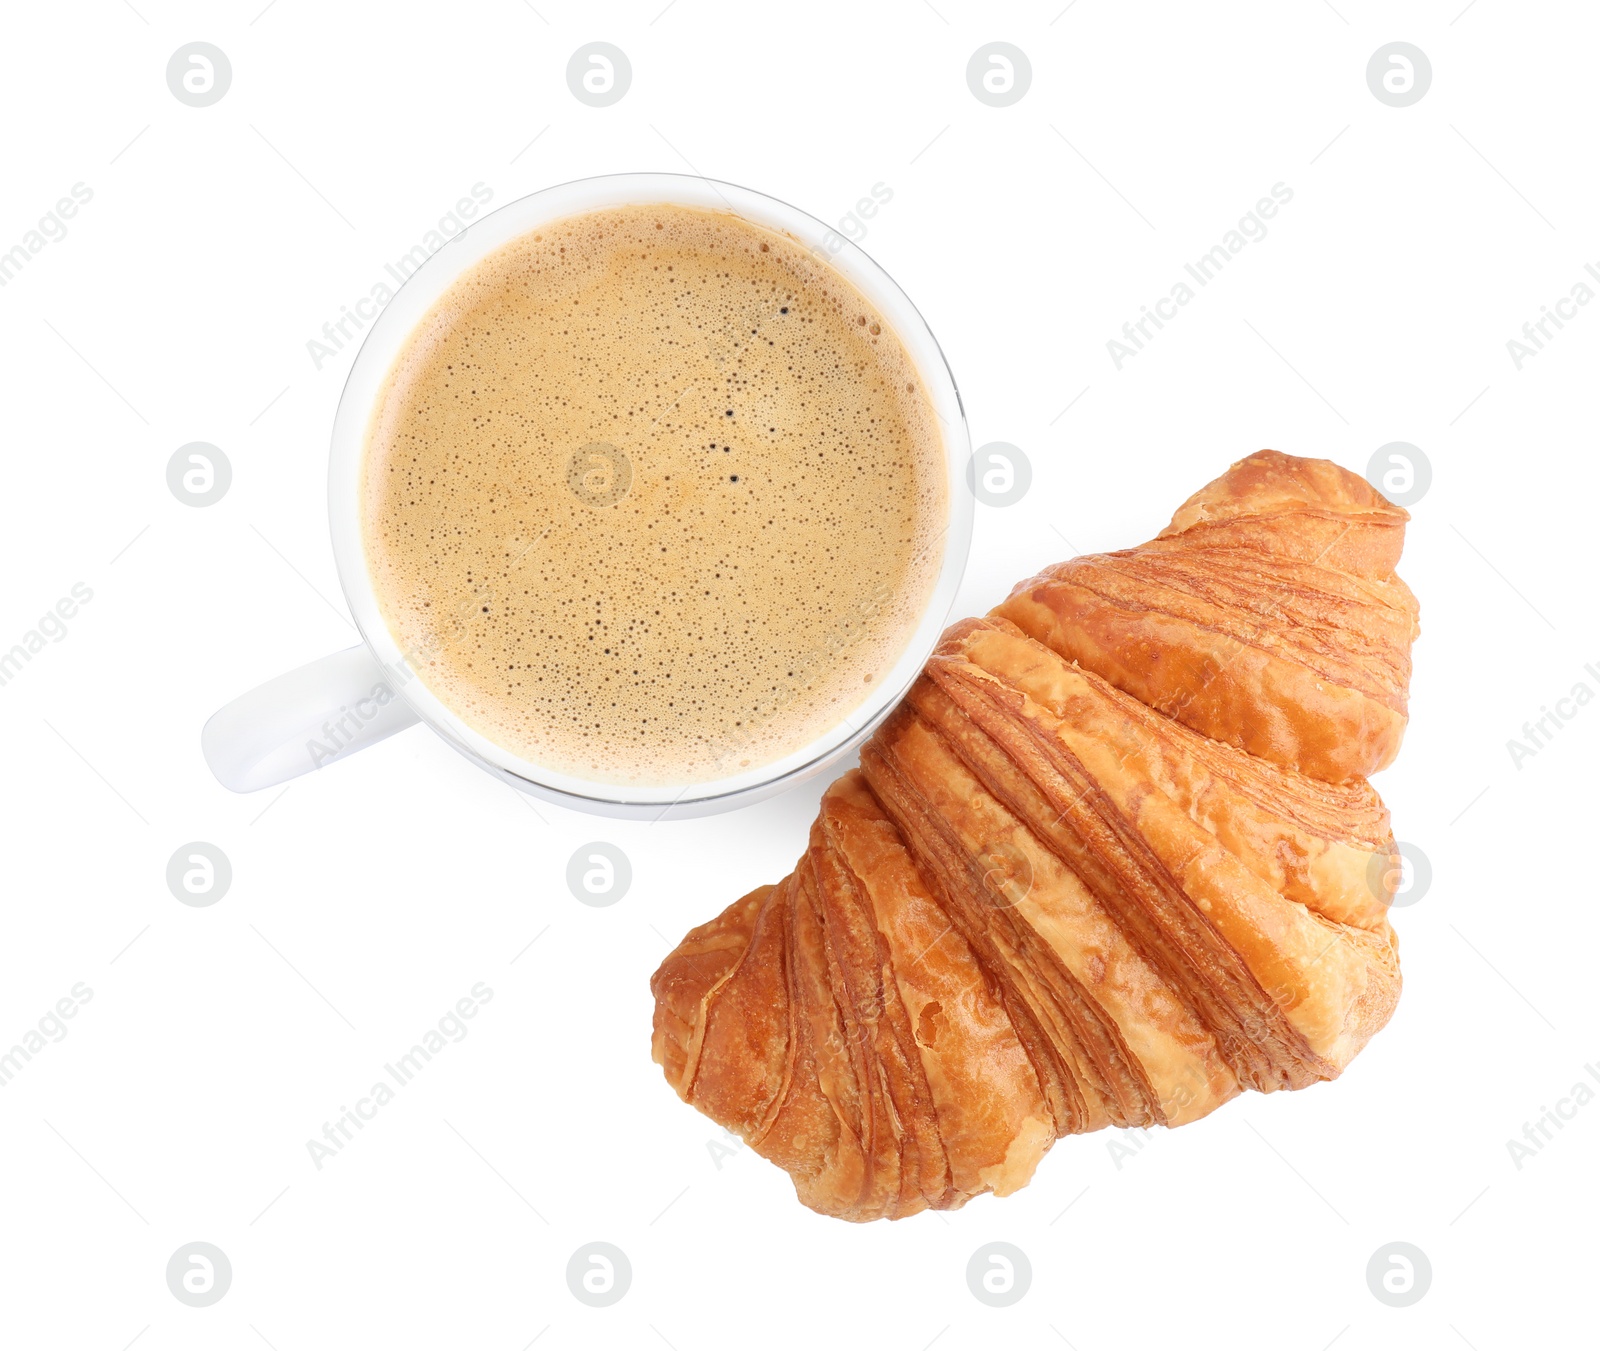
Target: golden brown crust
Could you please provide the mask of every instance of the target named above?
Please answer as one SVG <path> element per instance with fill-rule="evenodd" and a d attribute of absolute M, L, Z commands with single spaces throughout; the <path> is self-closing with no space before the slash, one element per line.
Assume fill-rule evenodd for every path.
<path fill-rule="evenodd" d="M 1184 504 L 1158 538 L 1133 550 L 1070 559 L 1020 584 L 996 611 L 1042 643 L 1187 726 L 1265 759 L 1332 783 L 1372 774 L 1394 760 L 1405 727 L 1410 645 L 1418 632 L 1416 599 L 1393 573 L 1408 517 L 1356 476 L 1329 463 L 1262 451 L 1243 460 Z"/>
<path fill-rule="evenodd" d="M 790 1172 L 805 1204 L 844 1219 L 895 1218 L 1023 1186 L 1056 1136 L 1114 1126 L 1184 1125 L 1248 1088 L 1271 1092 L 1334 1078 L 1388 1018 L 1399 995 L 1399 969 L 1381 860 L 1395 853 L 1386 809 L 1357 768 L 1392 755 L 1402 727 L 1415 603 L 1392 572 L 1406 515 L 1336 466 L 1262 452 L 1189 499 L 1160 538 L 1139 550 L 1061 565 L 1019 588 L 992 616 L 952 626 L 909 695 L 862 751 L 862 765 L 829 788 L 799 866 L 780 885 L 758 889 L 688 936 L 655 973 L 655 1057 L 680 1095 Z M 1236 660 L 1199 666 L 1201 599 L 1251 640 Z M 1189 569 L 1183 602 L 1156 575 L 1151 558 Z M 1221 692 L 1180 685 L 1204 670 Z"/>

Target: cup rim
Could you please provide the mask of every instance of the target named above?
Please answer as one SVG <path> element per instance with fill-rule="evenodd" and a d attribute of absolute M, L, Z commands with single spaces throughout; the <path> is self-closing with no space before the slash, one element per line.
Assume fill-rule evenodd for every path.
<path fill-rule="evenodd" d="M 474 762 L 533 795 L 590 813 L 618 816 L 703 815 L 766 797 L 812 776 L 858 747 L 900 702 L 936 646 L 959 589 L 970 548 L 974 507 L 965 480 L 971 448 L 961 397 L 947 359 L 920 312 L 892 278 L 855 243 L 802 210 L 769 195 L 719 180 L 670 172 L 597 175 L 553 185 L 503 204 L 448 240 L 408 275 L 365 333 L 344 385 L 334 420 L 329 463 L 330 528 L 339 579 L 356 626 L 401 699 L 443 739 Z M 922 378 L 940 425 L 945 461 L 948 511 L 939 571 L 917 626 L 885 680 L 827 731 L 796 751 L 735 775 L 680 785 L 632 785 L 585 779 L 524 760 L 475 729 L 428 687 L 384 619 L 366 557 L 361 526 L 361 480 L 368 435 L 383 384 L 410 335 L 457 279 L 478 262 L 539 225 L 611 207 L 656 203 L 721 209 L 788 236 L 820 257 L 868 300 L 897 334 Z"/>

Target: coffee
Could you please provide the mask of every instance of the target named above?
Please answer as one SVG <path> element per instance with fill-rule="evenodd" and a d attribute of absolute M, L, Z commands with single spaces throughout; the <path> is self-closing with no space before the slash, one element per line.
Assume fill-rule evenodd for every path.
<path fill-rule="evenodd" d="M 940 570 L 947 510 L 943 441 L 919 371 L 891 327 L 833 267 L 788 237 L 726 213 L 678 206 L 633 206 L 565 218 L 512 242 L 461 276 L 412 334 L 389 374 L 369 428 L 362 479 L 363 542 L 386 623 L 428 688 L 475 730 L 520 758 L 569 775 L 621 785 L 694 784 L 737 774 L 800 750 L 842 722 L 888 673 L 916 630 Z"/>

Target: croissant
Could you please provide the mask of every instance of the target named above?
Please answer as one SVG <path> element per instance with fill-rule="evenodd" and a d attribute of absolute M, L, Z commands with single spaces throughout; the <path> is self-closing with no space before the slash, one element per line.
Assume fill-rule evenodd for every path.
<path fill-rule="evenodd" d="M 1336 464 L 1259 451 L 1187 500 L 1157 538 L 1135 549 L 1074 559 L 1024 582 L 991 615 L 952 626 L 907 697 L 863 749 L 860 766 L 827 789 L 804 856 L 783 882 L 758 888 L 685 937 L 654 974 L 653 1056 L 679 1095 L 790 1173 L 803 1204 L 841 1219 L 899 1218 L 1021 1188 L 1058 1136 L 1106 1128 L 1185 1125 L 1242 1092 L 1293 1089 L 1336 1077 L 1394 1011 L 1400 986 L 1396 938 L 1387 917 L 1399 866 L 1387 811 L 1365 776 L 1393 761 L 1403 732 L 1417 602 L 1395 572 L 1408 514 Z"/>

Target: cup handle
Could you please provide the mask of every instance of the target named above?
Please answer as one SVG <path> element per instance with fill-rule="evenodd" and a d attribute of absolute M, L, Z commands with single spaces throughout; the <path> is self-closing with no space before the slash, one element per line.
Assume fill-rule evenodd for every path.
<path fill-rule="evenodd" d="M 418 722 L 418 716 L 395 691 L 395 683 L 364 644 L 325 657 L 271 679 L 219 709 L 206 723 L 200 736 L 204 758 L 220 784 L 237 793 L 248 793 L 285 782 L 382 740 Z"/>

